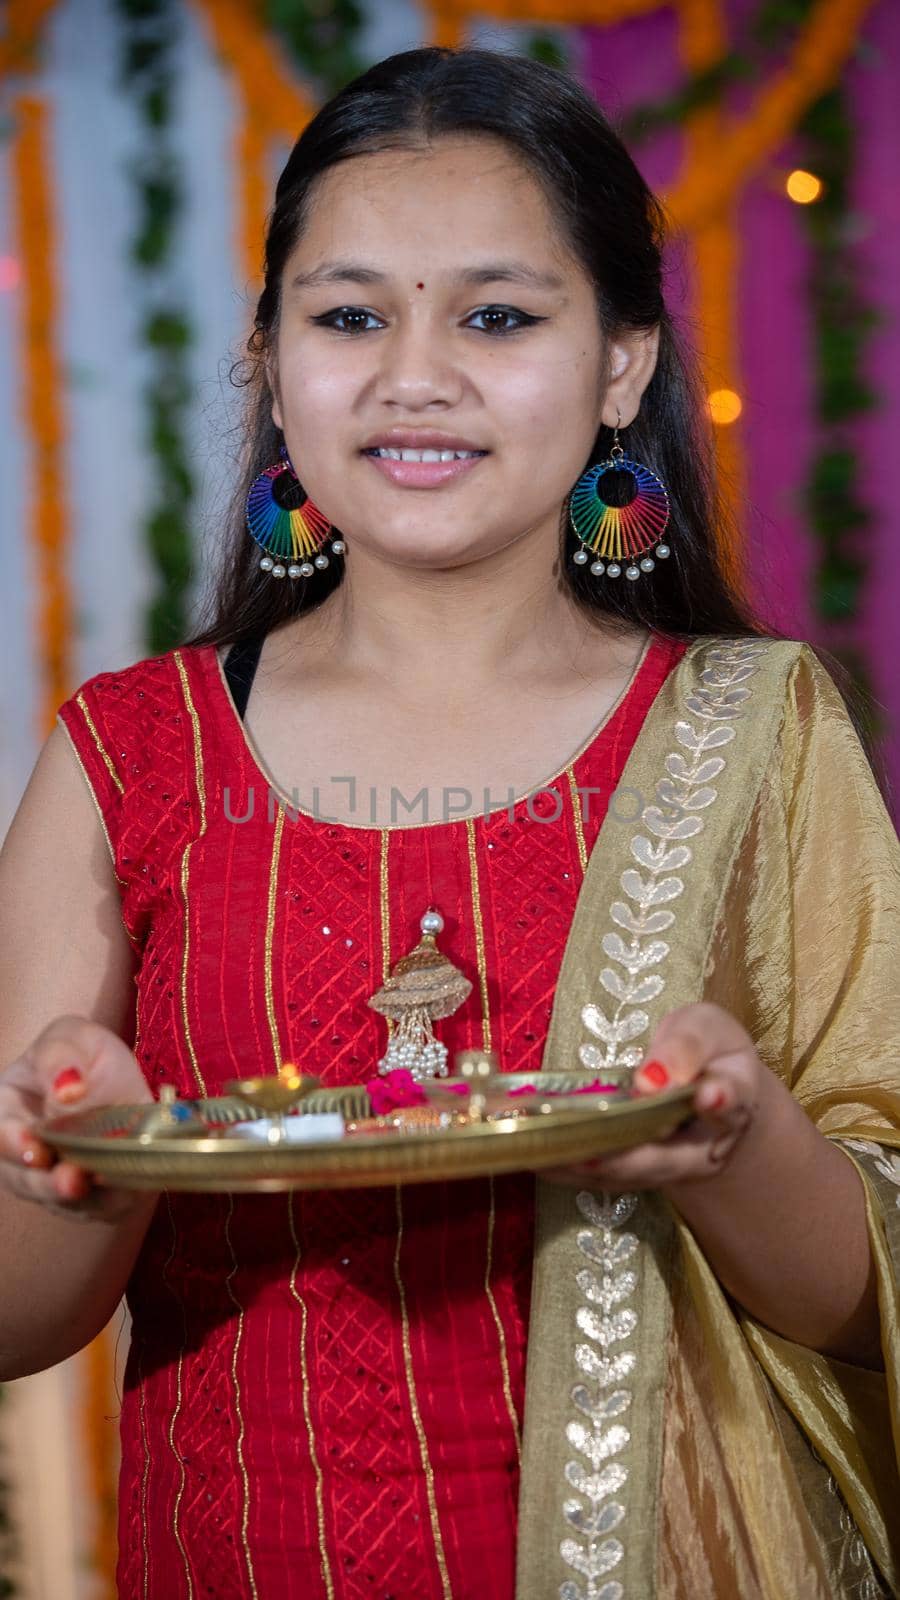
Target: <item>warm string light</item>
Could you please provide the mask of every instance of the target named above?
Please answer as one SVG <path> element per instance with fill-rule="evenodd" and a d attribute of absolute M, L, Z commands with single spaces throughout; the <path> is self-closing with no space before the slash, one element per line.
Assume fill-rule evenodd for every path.
<path fill-rule="evenodd" d="M 736 391 L 726 388 L 721 388 L 710 393 L 707 398 L 707 404 L 710 417 L 713 423 L 718 426 L 726 426 L 735 422 L 742 413 L 743 405 L 741 398 Z"/>
<path fill-rule="evenodd" d="M 815 175 L 803 169 L 796 169 L 787 175 L 784 186 L 789 199 L 798 204 L 811 204 L 820 198 L 824 191 L 824 186 L 821 180 Z"/>

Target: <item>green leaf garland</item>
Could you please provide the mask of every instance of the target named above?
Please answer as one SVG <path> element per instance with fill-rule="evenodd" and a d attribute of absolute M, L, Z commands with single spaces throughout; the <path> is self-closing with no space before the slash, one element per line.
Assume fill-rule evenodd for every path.
<path fill-rule="evenodd" d="M 141 338 L 148 357 L 149 375 L 144 388 L 145 433 L 153 464 L 153 498 L 145 516 L 144 529 L 156 585 L 145 623 L 145 644 L 153 655 L 175 646 L 187 633 L 188 598 L 193 577 L 192 514 L 195 488 L 185 446 L 193 397 L 190 363 L 193 334 L 186 311 L 175 303 L 170 271 L 183 212 L 184 190 L 179 154 L 171 130 L 175 55 L 180 7 L 172 0 L 115 0 L 122 30 L 121 72 L 124 83 L 135 97 L 143 128 L 142 152 L 132 167 L 139 219 L 130 252 L 143 287 L 147 306 Z"/>

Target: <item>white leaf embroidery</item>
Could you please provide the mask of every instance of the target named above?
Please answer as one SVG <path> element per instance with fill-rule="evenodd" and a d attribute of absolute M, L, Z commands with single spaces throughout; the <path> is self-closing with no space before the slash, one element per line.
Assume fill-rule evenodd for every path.
<path fill-rule="evenodd" d="M 693 851 L 687 846 L 667 847 L 664 841 L 655 846 L 643 835 L 637 835 L 631 839 L 631 853 L 642 866 L 655 871 L 674 871 L 688 864 L 692 858 Z"/>
<path fill-rule="evenodd" d="M 679 807 L 687 811 L 704 809 L 717 799 L 717 790 L 712 787 L 706 787 L 695 790 L 685 790 L 684 786 L 678 785 L 669 779 L 661 779 L 656 786 L 657 796 L 663 803 Z"/>
<path fill-rule="evenodd" d="M 642 822 L 660 838 L 681 840 L 691 837 L 703 830 L 704 822 L 702 818 L 694 816 L 667 817 L 658 807 L 648 806 L 642 814 Z"/>
<path fill-rule="evenodd" d="M 625 1042 L 636 1037 L 644 1031 L 649 1024 L 649 1018 L 646 1012 L 638 1010 L 618 1020 L 610 1021 L 596 1005 L 587 1005 L 582 1009 L 581 1018 L 588 1031 L 608 1044 Z"/>
<path fill-rule="evenodd" d="M 559 1600 L 585 1600 L 584 1592 L 579 1585 L 571 1581 L 565 1581 L 559 1589 Z M 618 1596 L 615 1600 L 619 1600 Z"/>
<path fill-rule="evenodd" d="M 648 1002 L 657 996 L 665 986 L 665 980 L 659 976 L 649 976 L 637 983 L 632 980 L 626 983 L 614 969 L 604 968 L 600 975 L 600 982 L 607 991 L 623 1003 L 642 1004 Z"/>
<path fill-rule="evenodd" d="M 610 908 L 611 919 L 618 925 L 634 935 L 653 934 L 667 930 L 675 921 L 675 913 L 668 911 L 657 911 L 648 915 L 638 916 L 625 902 L 617 901 Z"/>
<path fill-rule="evenodd" d="M 637 1274 L 633 1272 L 620 1273 L 606 1282 L 601 1282 L 588 1268 L 579 1270 L 576 1279 L 579 1287 L 587 1300 L 607 1313 L 633 1294 L 637 1286 Z"/>
<path fill-rule="evenodd" d="M 631 1003 L 644 1004 L 648 1003 L 657 997 L 665 987 L 665 979 L 657 975 L 649 975 L 634 987 L 629 997 Z"/>
<path fill-rule="evenodd" d="M 595 1470 L 602 1466 L 606 1461 L 622 1451 L 630 1441 L 630 1431 L 621 1425 L 614 1425 L 602 1432 L 598 1433 L 578 1422 L 570 1422 L 566 1430 L 566 1436 L 570 1445 L 584 1455 Z"/>
<path fill-rule="evenodd" d="M 636 1195 L 624 1194 L 602 1200 L 588 1190 L 577 1192 L 576 1205 L 583 1218 L 593 1226 L 603 1230 L 619 1228 L 637 1212 L 638 1200 Z M 578 1242 L 580 1246 L 583 1235 L 579 1235 Z"/>
<path fill-rule="evenodd" d="M 726 684 L 740 682 L 753 674 L 757 669 L 749 662 L 742 665 L 735 664 L 725 671 L 721 667 L 705 668 L 701 674 L 702 680 L 707 681 L 708 675 L 710 680 Z"/>
<path fill-rule="evenodd" d="M 734 707 L 723 704 L 709 693 L 700 690 L 687 696 L 685 703 L 690 710 L 707 719 L 714 720 L 732 720 L 739 714 Z"/>
<path fill-rule="evenodd" d="M 629 999 L 630 987 L 614 969 L 604 968 L 600 974 L 600 981 L 603 987 L 618 1000 L 625 1002 Z"/>
<path fill-rule="evenodd" d="M 632 1012 L 618 1022 L 616 1029 L 616 1043 L 623 1043 L 635 1038 L 641 1034 L 648 1028 L 650 1019 L 645 1011 L 639 1009 Z"/>
<path fill-rule="evenodd" d="M 670 946 L 663 941 L 652 941 L 642 947 L 634 940 L 627 946 L 619 935 L 614 933 L 607 933 L 602 940 L 602 948 L 606 954 L 628 968 L 629 972 L 638 972 L 658 963 L 666 958 L 670 952 Z"/>
<path fill-rule="evenodd" d="M 730 742 L 735 736 L 736 730 L 727 727 L 705 730 L 700 734 L 689 722 L 679 721 L 675 723 L 675 735 L 679 742 L 687 748 L 697 752 L 710 748 L 720 747 Z"/>
<path fill-rule="evenodd" d="M 703 812 L 718 798 L 715 782 L 726 769 L 725 758 L 706 754 L 731 742 L 751 691 L 741 684 L 758 670 L 754 659 L 770 648 L 766 641 L 726 642 L 705 650 L 698 687 L 684 699 L 687 707 L 700 721 L 699 727 L 682 718 L 675 725 L 675 738 L 691 759 L 674 749 L 664 759 L 664 772 L 655 785 L 656 804 L 644 806 L 640 818 L 647 831 L 632 835 L 630 854 L 642 872 L 629 865 L 620 876 L 621 889 L 634 905 L 616 899 L 609 910 L 613 929 L 602 936 L 602 951 L 613 965 L 602 966 L 597 982 L 615 1004 L 610 1011 L 587 1003 L 580 1014 L 586 1030 L 606 1047 L 584 1041 L 577 1049 L 582 1066 L 598 1071 L 636 1067 L 644 1056 L 635 1041 L 651 1026 L 647 1007 L 666 990 L 665 974 L 647 969 L 662 966 L 671 952 L 669 943 L 657 937 L 675 924 L 675 912 L 661 908 L 684 893 L 685 883 L 678 873 L 692 863 L 695 852 L 683 842 L 704 830 Z M 575 1234 L 579 1251 L 597 1270 L 584 1266 L 575 1273 L 582 1300 L 575 1310 L 576 1326 L 589 1342 L 576 1342 L 573 1363 L 585 1379 L 570 1390 L 572 1403 L 583 1419 L 566 1422 L 566 1440 L 592 1467 L 590 1473 L 576 1459 L 565 1464 L 566 1481 L 589 1503 L 567 1500 L 562 1508 L 568 1525 L 583 1539 L 565 1538 L 558 1548 L 565 1563 L 588 1580 L 586 1590 L 570 1579 L 557 1588 L 558 1600 L 625 1600 L 619 1581 L 599 1582 L 624 1556 L 624 1545 L 607 1536 L 626 1519 L 626 1507 L 618 1502 L 600 1504 L 626 1483 L 628 1466 L 608 1459 L 631 1445 L 631 1431 L 617 1420 L 631 1405 L 631 1390 L 622 1387 L 636 1368 L 637 1352 L 627 1348 L 611 1354 L 613 1347 L 631 1339 L 638 1326 L 637 1310 L 623 1303 L 638 1295 L 637 1236 L 621 1230 L 637 1206 L 637 1196 L 594 1195 L 583 1190 L 575 1198 L 588 1227 Z M 879 1169 L 900 1187 L 900 1156 L 881 1159 Z"/>
<path fill-rule="evenodd" d="M 564 1470 L 566 1479 L 569 1484 L 591 1501 L 598 1502 L 608 1495 L 619 1492 L 628 1480 L 628 1469 L 622 1463 L 611 1462 L 597 1474 L 588 1473 L 578 1462 L 568 1462 Z"/>
<path fill-rule="evenodd" d="M 602 1422 L 619 1416 L 629 1409 L 632 1398 L 630 1390 L 618 1390 L 603 1399 L 593 1399 L 588 1389 L 582 1385 L 577 1385 L 573 1388 L 571 1397 L 577 1408 L 596 1422 Z"/>
<path fill-rule="evenodd" d="M 605 1575 L 621 1561 L 624 1551 L 621 1542 L 615 1539 L 609 1539 L 597 1548 L 587 1550 L 575 1540 L 564 1540 L 559 1548 L 565 1562 L 586 1577 L 592 1579 Z"/>
<path fill-rule="evenodd" d="M 639 1047 L 627 1046 L 623 1049 L 618 1050 L 617 1059 L 617 1064 L 628 1069 L 636 1069 L 641 1063 L 644 1057 L 644 1051 Z"/>
<path fill-rule="evenodd" d="M 615 1035 L 614 1026 L 600 1009 L 594 1005 L 587 1005 L 582 1009 L 581 1018 L 586 1028 L 596 1037 L 607 1043 L 613 1042 Z"/>
<path fill-rule="evenodd" d="M 628 1308 L 612 1313 L 608 1316 L 599 1316 L 591 1307 L 581 1306 L 576 1313 L 576 1323 L 580 1330 L 597 1343 L 607 1347 L 614 1343 L 621 1342 L 633 1333 L 637 1324 L 636 1312 Z"/>
<path fill-rule="evenodd" d="M 621 886 L 628 895 L 642 905 L 657 905 L 676 898 L 683 892 L 684 886 L 683 880 L 676 876 L 664 878 L 657 882 L 643 879 L 636 869 L 628 868 L 622 874 L 620 880 Z"/>
<path fill-rule="evenodd" d="M 675 751 L 667 757 L 665 764 L 667 771 L 671 777 L 683 783 L 704 784 L 712 782 L 723 770 L 726 763 L 723 757 L 712 757 L 691 768 L 681 754 Z"/>
<path fill-rule="evenodd" d="M 569 1523 L 578 1531 L 589 1536 L 609 1533 L 619 1526 L 625 1515 L 625 1508 L 620 1502 L 610 1501 L 598 1510 L 589 1511 L 579 1501 L 567 1500 L 563 1506 L 563 1513 Z"/>

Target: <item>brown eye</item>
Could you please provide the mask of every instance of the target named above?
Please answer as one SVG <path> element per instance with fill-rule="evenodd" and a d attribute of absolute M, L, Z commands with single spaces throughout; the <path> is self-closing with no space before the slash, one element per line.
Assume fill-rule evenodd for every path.
<path fill-rule="evenodd" d="M 359 325 L 360 320 L 364 323 L 367 319 L 372 318 L 376 315 L 361 307 L 343 307 L 312 318 L 314 324 L 333 328 L 340 333 L 351 336 L 368 331 L 365 327 Z M 342 328 L 337 326 L 338 320 L 350 321 L 356 319 L 355 325 Z"/>
<path fill-rule="evenodd" d="M 489 325 L 480 330 L 495 335 L 503 335 L 519 331 L 519 329 L 546 320 L 513 308 L 500 305 L 492 305 L 480 309 L 471 315 L 491 319 Z M 511 319 L 515 319 L 515 326 L 499 325 L 496 319 Z"/>

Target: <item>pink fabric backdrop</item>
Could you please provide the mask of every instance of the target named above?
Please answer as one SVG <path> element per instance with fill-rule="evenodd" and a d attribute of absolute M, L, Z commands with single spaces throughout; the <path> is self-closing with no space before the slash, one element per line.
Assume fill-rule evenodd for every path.
<path fill-rule="evenodd" d="M 900 9 L 895 0 L 876 0 L 863 29 L 861 43 L 844 76 L 859 149 L 852 207 L 861 288 L 886 319 L 870 338 L 864 372 L 881 398 L 881 408 L 857 423 L 847 435 L 859 454 L 859 490 L 874 519 L 863 535 L 869 567 L 858 623 L 828 632 L 812 611 L 809 581 L 816 550 L 798 497 L 816 447 L 817 428 L 813 413 L 814 347 L 807 287 L 809 256 L 800 208 L 788 201 L 778 180 L 803 157 L 800 141 L 788 143 L 745 189 L 738 216 L 742 252 L 737 290 L 742 437 L 749 475 L 745 527 L 752 596 L 763 617 L 785 633 L 826 645 L 855 640 L 863 651 L 887 727 L 885 754 L 895 819 L 900 818 L 900 454 L 895 440 L 900 424 L 900 184 L 896 175 L 900 146 L 900 99 L 895 88 L 900 65 Z M 611 28 L 580 31 L 582 79 L 614 120 L 633 106 L 668 92 L 681 81 L 674 14 L 666 10 Z M 664 189 L 676 175 L 681 135 L 666 131 L 634 150 L 637 163 L 653 188 Z M 667 294 L 671 309 L 692 320 L 690 261 L 680 246 L 671 255 Z M 737 25 L 748 9 L 743 0 L 732 0 L 727 9 Z M 735 109 L 753 91 L 735 90 Z M 702 329 L 688 327 L 695 342 L 702 342 Z"/>

